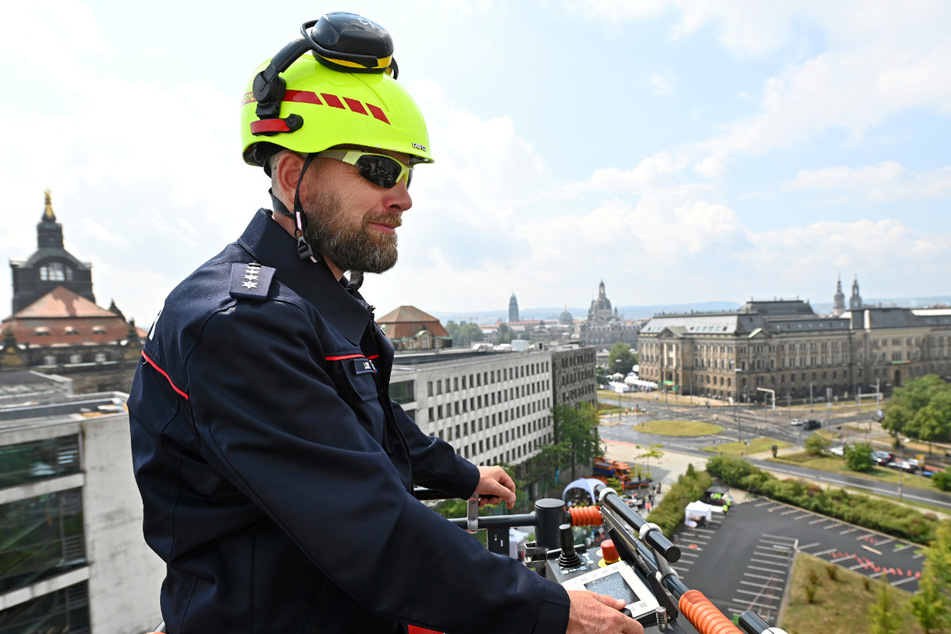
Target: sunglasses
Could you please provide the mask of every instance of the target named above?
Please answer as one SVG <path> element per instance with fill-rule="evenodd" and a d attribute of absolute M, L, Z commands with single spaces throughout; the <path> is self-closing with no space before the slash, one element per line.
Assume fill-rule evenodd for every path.
<path fill-rule="evenodd" d="M 412 181 L 413 166 L 404 164 L 397 160 L 387 155 L 357 150 L 328 150 L 318 153 L 319 157 L 333 158 L 357 167 L 361 176 L 372 183 L 388 189 L 393 187 L 401 180 L 405 179 L 407 189 Z"/>

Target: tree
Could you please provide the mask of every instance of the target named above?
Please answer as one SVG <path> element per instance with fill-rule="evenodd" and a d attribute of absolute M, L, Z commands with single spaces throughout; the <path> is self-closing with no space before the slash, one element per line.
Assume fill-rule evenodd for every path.
<path fill-rule="evenodd" d="M 903 611 L 896 599 L 894 591 L 887 580 L 887 575 L 883 574 L 877 592 L 877 598 L 875 603 L 871 605 L 869 614 L 872 634 L 897 634 L 902 630 Z"/>
<path fill-rule="evenodd" d="M 927 550 L 918 591 L 911 599 L 910 610 L 926 633 L 951 631 L 951 521 L 943 521 L 938 526 L 935 539 Z"/>
<path fill-rule="evenodd" d="M 609 353 L 608 364 L 608 373 L 611 374 L 618 372 L 625 375 L 631 371 L 636 362 L 636 355 L 632 351 L 629 345 L 623 342 L 619 342 L 614 344 Z"/>
<path fill-rule="evenodd" d="M 575 464 L 591 465 L 594 458 L 600 454 L 600 440 L 598 432 L 599 419 L 596 408 L 587 402 L 576 406 L 562 404 L 556 405 L 552 408 L 552 413 L 555 432 L 555 445 L 561 445 L 571 460 L 571 478 L 575 479 Z"/>
<path fill-rule="evenodd" d="M 805 442 L 805 448 L 807 452 L 813 455 L 821 455 L 831 446 L 831 441 L 827 438 L 817 433 L 814 433 L 809 436 Z"/>
<path fill-rule="evenodd" d="M 469 322 L 464 322 L 457 324 L 453 321 L 449 321 L 445 326 L 446 330 L 452 338 L 454 347 L 470 347 L 472 343 L 483 341 L 484 337 L 481 329 L 477 324 Z"/>
<path fill-rule="evenodd" d="M 946 419 L 940 417 L 951 412 L 951 401 L 947 395 L 951 388 L 941 377 L 932 374 L 910 380 L 902 388 L 897 388 L 885 409 L 885 418 L 882 422 L 882 427 L 891 433 L 896 439 L 902 434 L 925 440 L 946 440 L 951 432 Z M 936 398 L 935 407 L 928 412 L 928 407 Z"/>
<path fill-rule="evenodd" d="M 637 450 L 642 448 L 643 452 L 638 454 L 635 459 L 645 458 L 647 465 L 644 474 L 645 478 L 652 478 L 649 463 L 651 459 L 659 460 L 665 454 L 662 450 L 664 444 L 656 443 L 645 447 L 637 446 Z"/>
<path fill-rule="evenodd" d="M 862 472 L 866 472 L 871 470 L 875 464 L 872 458 L 872 452 L 871 445 L 867 443 L 860 443 L 853 446 L 846 446 L 844 450 L 844 456 L 846 465 L 850 470 Z"/>
<path fill-rule="evenodd" d="M 516 336 L 513 330 L 505 323 L 499 323 L 497 329 L 497 343 L 500 344 L 511 343 Z"/>

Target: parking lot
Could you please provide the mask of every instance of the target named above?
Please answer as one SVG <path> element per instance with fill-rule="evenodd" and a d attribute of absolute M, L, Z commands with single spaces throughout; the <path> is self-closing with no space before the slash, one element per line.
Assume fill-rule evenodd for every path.
<path fill-rule="evenodd" d="M 918 546 L 807 511 L 770 500 L 760 499 L 734 505 L 726 515 L 715 514 L 713 522 L 706 528 L 682 528 L 675 537 L 684 552 L 681 561 L 674 566 L 688 587 L 700 590 L 728 616 L 752 608 L 770 623 L 775 623 L 796 552 L 804 552 L 872 578 L 887 576 L 889 584 L 916 593 L 924 558 Z"/>

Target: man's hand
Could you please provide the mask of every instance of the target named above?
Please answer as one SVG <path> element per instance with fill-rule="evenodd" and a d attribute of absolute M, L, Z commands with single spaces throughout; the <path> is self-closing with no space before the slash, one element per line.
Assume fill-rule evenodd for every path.
<path fill-rule="evenodd" d="M 504 500 L 508 509 L 512 509 L 516 499 L 515 493 L 516 489 L 514 481 L 500 466 L 479 466 L 480 480 L 474 493 L 482 496 L 479 502 L 480 508 L 486 504 L 496 504 Z"/>
<path fill-rule="evenodd" d="M 600 633 L 623 634 L 644 634 L 644 630 L 640 623 L 632 618 L 627 616 L 620 611 L 625 605 L 624 601 L 607 596 L 586 591 L 568 591 L 570 602 L 569 622 L 566 634 L 596 634 Z"/>

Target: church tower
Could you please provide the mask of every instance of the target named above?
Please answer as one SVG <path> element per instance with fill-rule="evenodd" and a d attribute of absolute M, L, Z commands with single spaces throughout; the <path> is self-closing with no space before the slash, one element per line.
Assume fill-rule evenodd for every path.
<path fill-rule="evenodd" d="M 510 299 L 508 311 L 508 323 L 516 322 L 520 321 L 518 303 L 514 291 Z"/>
<path fill-rule="evenodd" d="M 857 274 L 852 285 L 852 293 L 850 299 L 850 303 L 849 307 L 851 311 L 862 310 L 863 308 L 863 302 L 859 290 L 859 284 L 857 280 Z"/>
<path fill-rule="evenodd" d="M 834 300 L 833 315 L 837 317 L 845 312 L 845 298 L 841 282 L 841 276 L 839 276 L 836 287 L 836 291 L 834 295 Z"/>
<path fill-rule="evenodd" d="M 81 262 L 64 248 L 62 225 L 57 222 L 51 203 L 51 193 L 48 189 L 45 193 L 45 208 L 37 227 L 37 250 L 26 260 L 10 260 L 13 280 L 13 314 L 18 312 L 57 287 L 62 286 L 95 304 L 95 298 L 92 291 L 91 264 Z"/>

